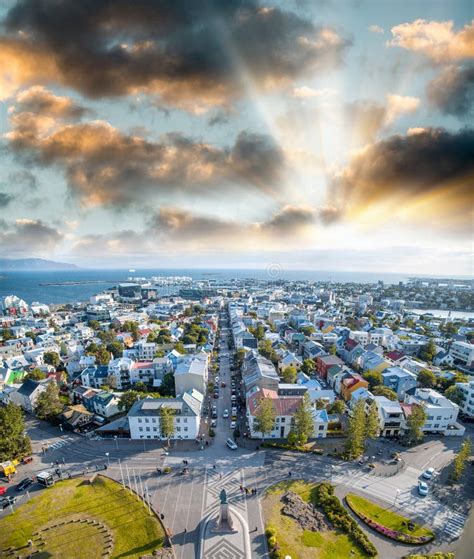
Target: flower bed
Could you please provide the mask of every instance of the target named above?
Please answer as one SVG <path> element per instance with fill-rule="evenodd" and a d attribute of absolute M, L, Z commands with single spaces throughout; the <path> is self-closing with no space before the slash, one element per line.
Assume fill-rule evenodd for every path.
<path fill-rule="evenodd" d="M 260 445 L 263 448 L 290 450 L 295 452 L 306 453 L 310 453 L 320 455 L 324 454 L 322 449 L 314 449 L 308 448 L 304 446 L 298 445 L 296 446 L 285 443 L 271 442 L 266 441 Z"/>
<path fill-rule="evenodd" d="M 401 531 L 390 528 L 374 520 L 366 514 L 363 513 L 357 506 L 351 497 L 355 497 L 348 494 L 345 499 L 346 503 L 353 512 L 365 523 L 370 527 L 379 533 L 389 538 L 403 543 L 415 545 L 422 545 L 434 540 L 434 533 L 426 529 L 427 534 L 422 535 L 417 535 L 405 533 Z M 356 497 L 358 499 L 362 499 L 357 497 Z"/>

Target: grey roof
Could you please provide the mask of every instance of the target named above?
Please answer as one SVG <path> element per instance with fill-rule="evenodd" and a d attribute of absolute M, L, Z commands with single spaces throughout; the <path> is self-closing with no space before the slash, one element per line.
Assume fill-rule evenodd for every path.
<path fill-rule="evenodd" d="M 35 381 L 30 379 L 26 379 L 18 390 L 17 392 L 22 395 L 29 397 L 40 385 L 39 381 Z"/>
<path fill-rule="evenodd" d="M 178 415 L 185 416 L 200 415 L 200 402 L 197 400 L 189 393 L 184 393 L 184 394 L 175 398 L 147 398 L 137 401 L 129 411 L 127 415 L 135 417 L 146 416 L 155 416 L 159 415 L 160 409 L 163 408 L 173 409 Z"/>

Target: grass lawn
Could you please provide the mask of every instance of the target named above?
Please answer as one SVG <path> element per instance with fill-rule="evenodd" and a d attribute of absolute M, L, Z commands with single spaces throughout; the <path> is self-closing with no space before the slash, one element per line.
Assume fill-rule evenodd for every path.
<path fill-rule="evenodd" d="M 408 528 L 409 519 L 384 508 L 360 496 L 352 494 L 347 494 L 346 499 L 350 502 L 354 509 L 367 516 L 387 528 L 401 532 L 405 534 L 416 536 L 427 536 L 434 535 L 432 531 L 413 522 L 414 528 L 411 532 Z"/>
<path fill-rule="evenodd" d="M 18 508 L 14 513 L 0 519 L 0 556 L 5 557 L 5 549 L 13 545 L 17 550 L 16 554 L 25 557 L 34 550 L 38 549 L 42 552 L 34 557 L 40 559 L 47 558 L 101 559 L 106 540 L 111 538 L 113 545 L 111 557 L 133 559 L 162 546 L 164 541 L 163 529 L 155 517 L 149 514 L 142 501 L 122 488 L 119 484 L 105 477 L 97 476 L 92 484 L 86 484 L 82 478 L 58 482 L 52 487 L 43 491 Z M 34 548 L 28 548 L 28 539 L 33 539 Z M 60 526 L 55 525 L 59 522 L 66 522 Z"/>
<path fill-rule="evenodd" d="M 359 548 L 349 536 L 339 531 L 331 530 L 327 532 L 314 532 L 302 529 L 295 520 L 281 513 L 284 504 L 279 499 L 286 491 L 291 490 L 309 503 L 313 485 L 299 481 L 285 481 L 269 488 L 262 502 L 266 527 L 270 526 L 276 530 L 278 542 L 280 546 L 282 556 L 290 555 L 294 559 L 346 559 L 350 557 L 357 558 L 366 558 L 367 556 L 361 552 Z"/>

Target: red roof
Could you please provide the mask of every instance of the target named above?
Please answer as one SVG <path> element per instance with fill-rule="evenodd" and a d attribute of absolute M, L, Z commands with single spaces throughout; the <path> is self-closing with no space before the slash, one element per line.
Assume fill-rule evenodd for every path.
<path fill-rule="evenodd" d="M 401 351 L 395 351 L 397 350 L 386 353 L 385 357 L 395 362 L 396 361 L 405 356 L 405 354 Z"/>
<path fill-rule="evenodd" d="M 359 344 L 354 339 L 350 338 L 348 338 L 345 343 L 345 346 L 347 350 L 350 350 L 357 346 Z"/>
<path fill-rule="evenodd" d="M 138 362 L 134 362 L 131 367 L 132 369 L 136 369 L 149 368 L 153 366 L 153 362 L 147 361 L 140 361 Z"/>
<path fill-rule="evenodd" d="M 269 389 L 261 389 L 248 398 L 248 402 L 249 412 L 254 416 L 263 398 L 271 398 L 275 412 L 277 416 L 292 416 L 298 408 L 302 400 L 301 396 L 296 397 L 292 396 L 278 396 L 277 392 Z"/>

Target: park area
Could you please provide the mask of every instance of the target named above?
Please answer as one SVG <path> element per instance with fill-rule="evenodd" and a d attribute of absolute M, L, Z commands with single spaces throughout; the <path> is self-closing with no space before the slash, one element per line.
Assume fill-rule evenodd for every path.
<path fill-rule="evenodd" d="M 422 545 L 434 539 L 434 532 L 425 527 L 417 524 L 403 516 L 380 506 L 367 499 L 357 495 L 351 494 L 346 495 L 346 501 L 351 510 L 369 526 L 386 537 L 405 543 Z"/>
<path fill-rule="evenodd" d="M 350 533 L 334 526 L 319 508 L 313 506 L 315 485 L 299 481 L 286 481 L 278 484 L 268 489 L 262 502 L 265 521 L 267 538 L 269 545 L 271 557 L 284 557 L 288 555 L 295 559 L 332 559 L 365 558 L 372 555 L 367 554 Z"/>
<path fill-rule="evenodd" d="M 10 514 L 0 520 L 0 557 L 27 557 L 34 553 L 35 559 L 58 558 L 90 559 L 121 558 L 134 559 L 163 546 L 165 537 L 161 524 L 154 515 L 150 514 L 142 501 L 114 481 L 98 475 L 92 482 L 82 478 L 62 481 L 43 491 Z"/>

